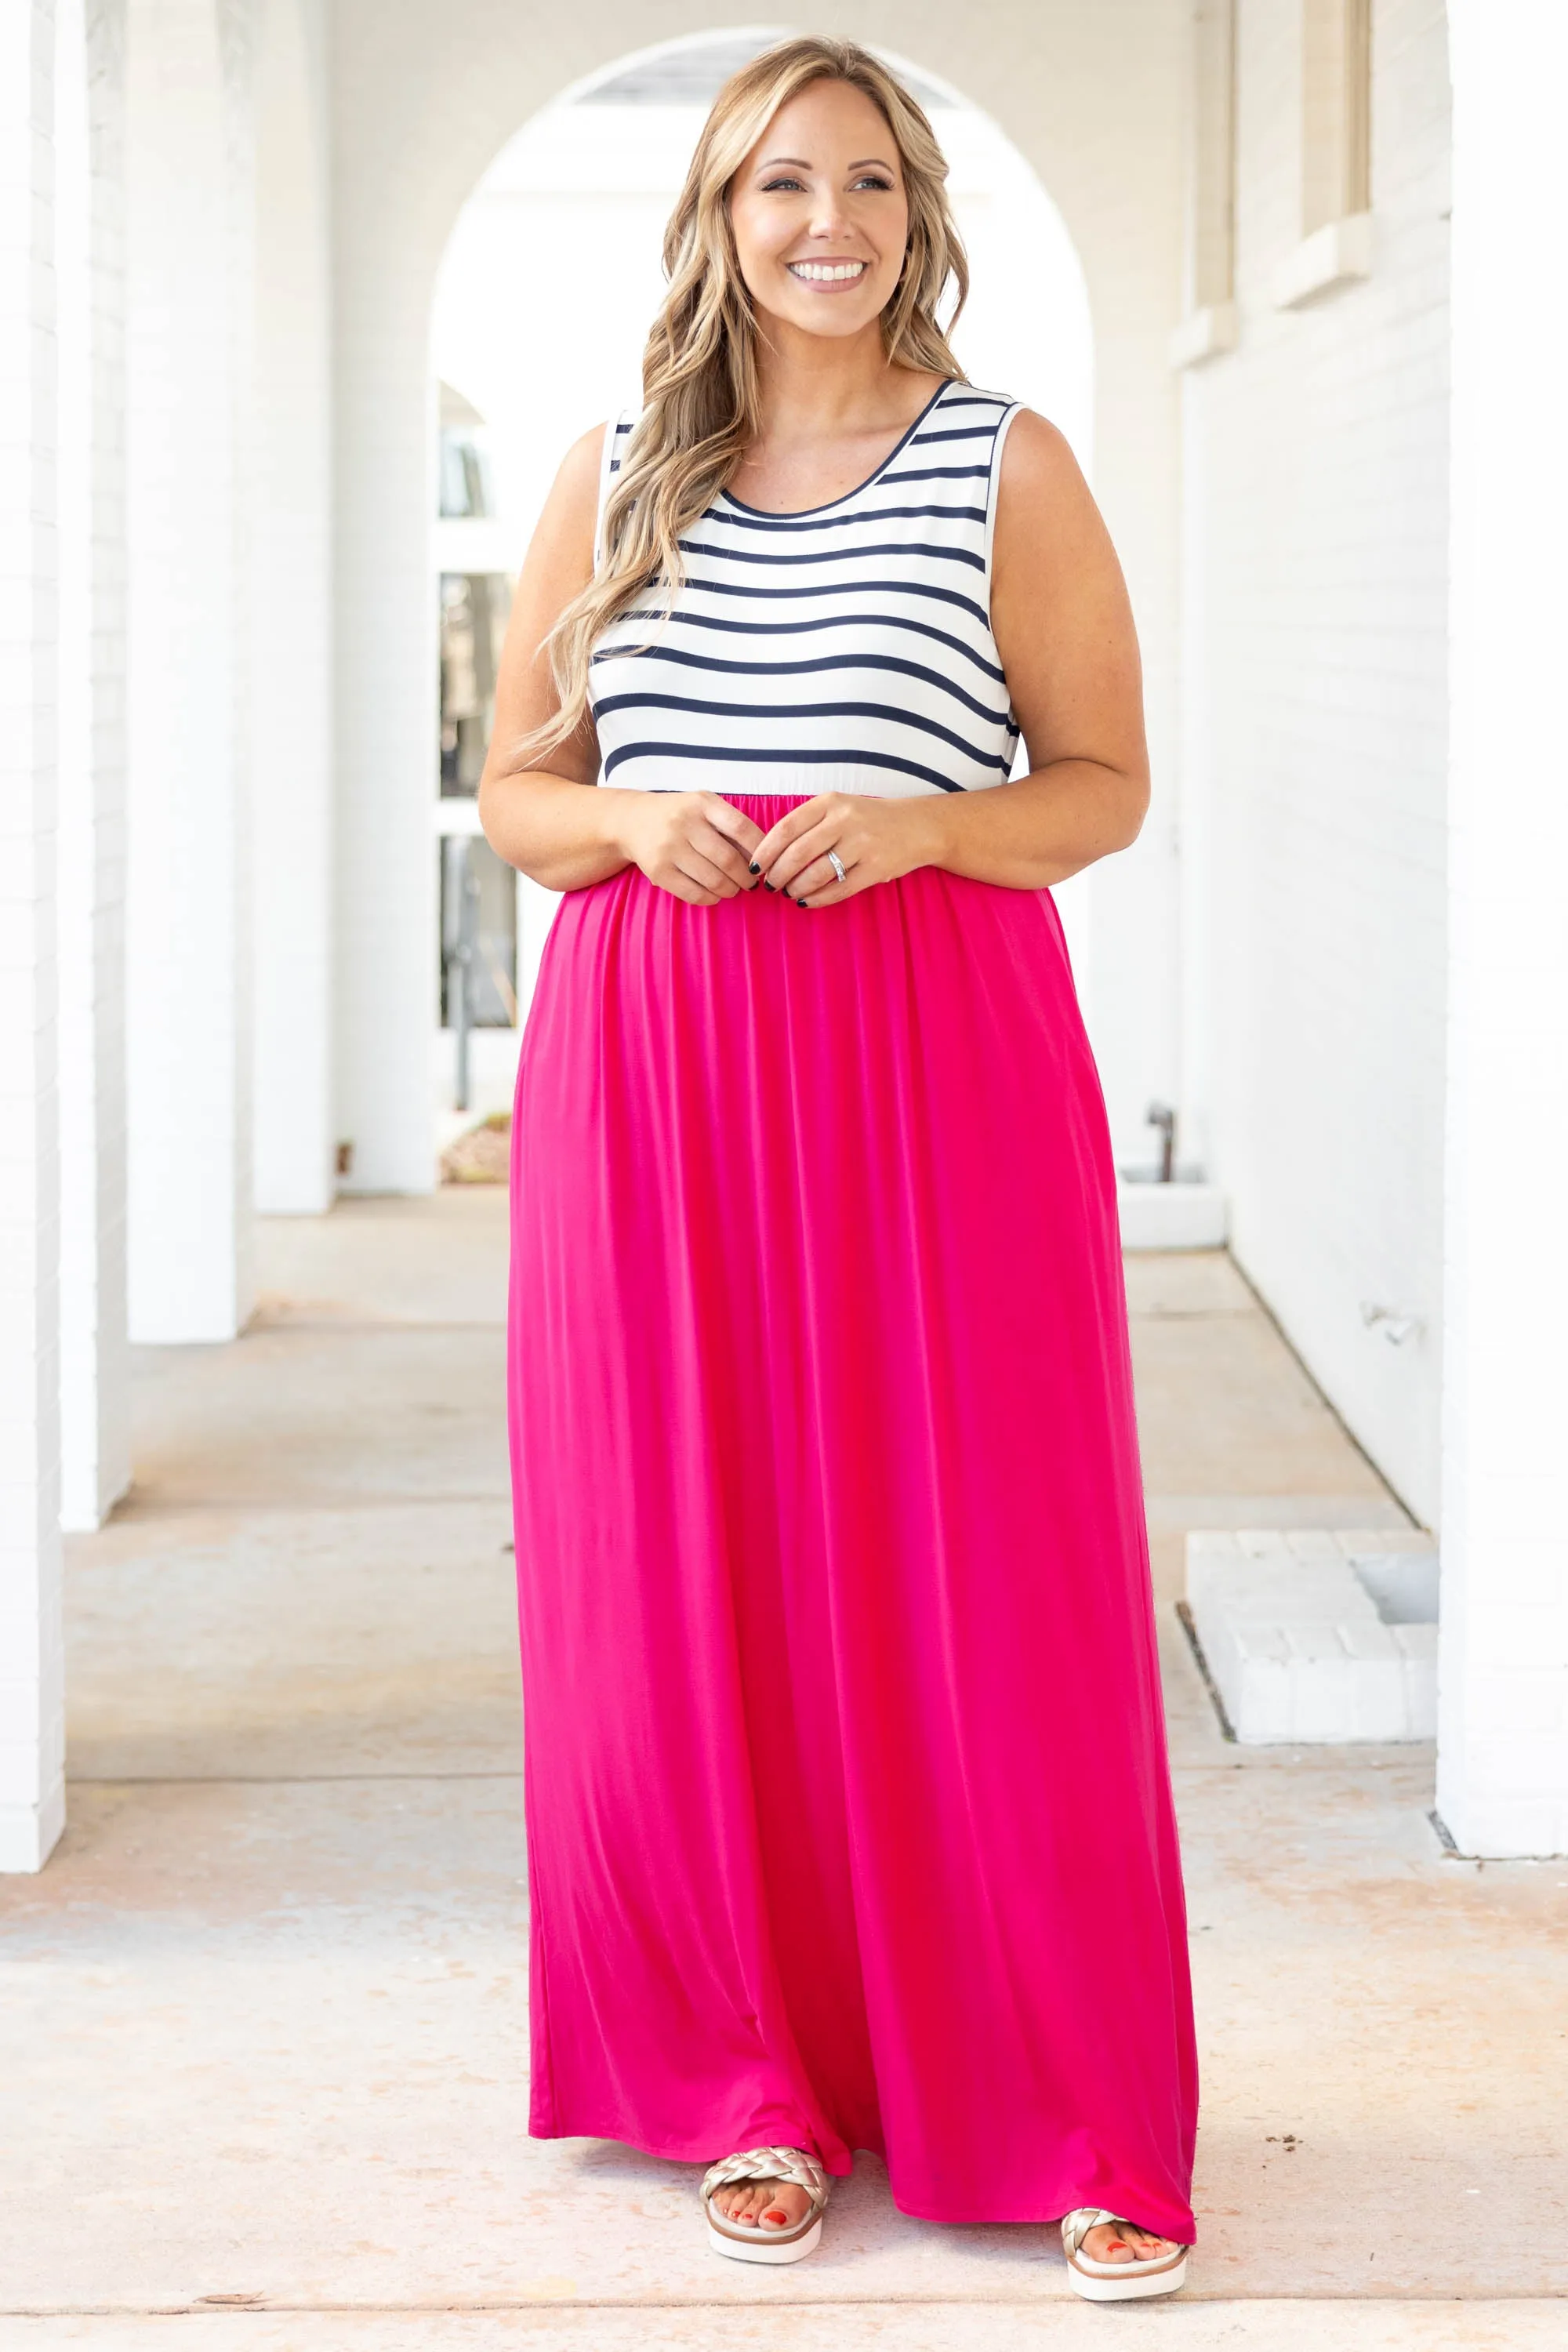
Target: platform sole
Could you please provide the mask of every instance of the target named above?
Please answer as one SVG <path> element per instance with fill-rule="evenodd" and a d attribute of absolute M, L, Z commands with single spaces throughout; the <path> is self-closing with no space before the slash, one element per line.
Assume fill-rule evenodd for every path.
<path fill-rule="evenodd" d="M 711 2250 L 726 2257 L 757 2263 L 784 2264 L 799 2261 L 815 2250 L 822 2235 L 822 2223 L 820 2215 L 798 2238 L 786 2239 L 784 2242 L 772 2242 L 759 2231 L 754 2240 L 735 2238 L 719 2230 L 710 2219 L 709 2236 Z"/>
<path fill-rule="evenodd" d="M 1085 2272 L 1074 2259 L 1068 2262 L 1069 2283 L 1079 2297 L 1100 2304 L 1153 2297 L 1177 2291 L 1185 2282 L 1186 2258 L 1184 2253 L 1179 2261 L 1168 2266 L 1150 2264 L 1107 2265 L 1112 2275 Z"/>

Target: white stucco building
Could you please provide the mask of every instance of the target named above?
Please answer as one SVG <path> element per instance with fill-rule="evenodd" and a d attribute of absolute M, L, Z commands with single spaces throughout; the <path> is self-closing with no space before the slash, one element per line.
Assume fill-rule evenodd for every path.
<path fill-rule="evenodd" d="M 1151 1101 L 1175 1107 L 1181 1160 L 1224 1189 L 1235 1253 L 1354 1434 L 1443 1550 L 1438 1810 L 1461 1851 L 1499 1856 L 1568 1850 L 1568 1220 L 1533 1213 L 1568 1159 L 1568 781 L 1553 680 L 1568 624 L 1560 253 L 1568 226 L 1568 160 L 1558 128 L 1568 16 L 1551 0 L 830 0 L 808 23 L 883 47 L 952 107 L 995 226 L 983 301 L 987 373 L 1014 359 L 1026 397 L 1085 401 L 1076 428 L 1129 574 L 1145 652 L 1155 803 L 1139 845 L 1081 885 L 1074 938 L 1121 1162 L 1152 1160 Z M 574 236 L 615 195 L 621 237 L 658 180 L 584 167 L 609 106 L 694 102 L 715 58 L 791 27 L 682 0 L 572 11 L 489 0 L 11 0 L 0 31 L 0 1867 L 37 1868 L 64 1819 L 59 1528 L 95 1526 L 128 1486 L 127 1340 L 211 1341 L 246 1321 L 251 1217 L 434 1182 L 439 1010 L 437 292 L 469 197 L 532 189 L 513 142 L 551 109 L 579 107 Z M 527 365 L 555 383 L 571 312 L 549 282 L 563 267 L 593 296 L 588 248 L 567 262 L 521 253 L 511 286 Z M 1014 203 L 1055 225 L 1050 302 L 1082 365 L 1052 378 Z"/>

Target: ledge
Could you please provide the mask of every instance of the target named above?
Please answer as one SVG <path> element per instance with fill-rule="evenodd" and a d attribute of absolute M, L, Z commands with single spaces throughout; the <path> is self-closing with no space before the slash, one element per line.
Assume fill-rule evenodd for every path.
<path fill-rule="evenodd" d="M 1186 1545 L 1186 1618 L 1232 1736 L 1244 1744 L 1423 1740 L 1435 1736 L 1438 1566 L 1432 1538 L 1422 1529 L 1191 1531 Z"/>
<path fill-rule="evenodd" d="M 1170 366 L 1176 371 L 1191 368 L 1236 349 L 1238 338 L 1238 312 L 1233 300 L 1198 308 L 1188 314 L 1173 332 L 1169 346 Z"/>
<path fill-rule="evenodd" d="M 1153 1251 L 1224 1247 L 1228 1236 L 1228 1198 L 1219 1187 L 1206 1183 L 1176 1181 L 1169 1183 L 1121 1181 L 1117 1185 L 1123 1251 Z"/>
<path fill-rule="evenodd" d="M 1303 308 L 1350 285 L 1364 281 L 1372 273 L 1373 237 L 1373 215 L 1364 212 L 1329 222 L 1301 242 L 1275 275 L 1272 292 L 1277 309 Z"/>

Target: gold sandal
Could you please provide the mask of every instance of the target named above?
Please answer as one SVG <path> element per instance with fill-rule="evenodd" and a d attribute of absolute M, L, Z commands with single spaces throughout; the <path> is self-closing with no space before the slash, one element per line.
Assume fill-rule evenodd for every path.
<path fill-rule="evenodd" d="M 700 2189 L 708 2221 L 711 2250 L 739 2260 L 767 2263 L 789 2263 L 812 2252 L 821 2238 L 822 2212 L 829 2195 L 830 2180 L 816 2158 L 800 2149 L 774 2147 L 736 2153 L 712 2165 L 703 2177 Z M 812 2202 L 803 2220 L 786 2228 L 764 2230 L 760 2223 L 736 2223 L 716 2211 L 710 2201 L 715 2190 L 742 2182 L 782 2179 L 806 2189 Z"/>
<path fill-rule="evenodd" d="M 1082 2252 L 1083 2241 L 1095 2226 L 1141 2227 L 1107 2210 L 1083 2208 L 1068 2212 L 1060 2223 L 1063 2250 L 1068 2263 L 1070 2285 L 1082 2298 L 1100 2303 L 1155 2296 L 1174 2292 L 1184 2284 L 1187 2247 L 1177 2244 L 1171 2254 L 1155 2259 L 1110 2263 L 1094 2260 Z"/>

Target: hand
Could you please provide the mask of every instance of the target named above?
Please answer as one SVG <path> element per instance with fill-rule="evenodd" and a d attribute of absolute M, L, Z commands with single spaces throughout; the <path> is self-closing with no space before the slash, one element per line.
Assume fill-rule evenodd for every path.
<path fill-rule="evenodd" d="M 618 795 L 627 805 L 615 819 L 619 845 L 650 881 L 688 903 L 707 907 L 762 884 L 749 868 L 762 828 L 721 795 L 707 791 L 682 793 L 624 791 Z"/>
<path fill-rule="evenodd" d="M 814 797 L 784 814 L 751 851 L 768 884 L 804 905 L 824 908 L 847 900 L 874 884 L 898 878 L 923 866 L 940 862 L 933 806 L 940 795 L 898 798 L 832 793 Z M 834 849 L 847 871 L 840 883 L 826 855 Z"/>

